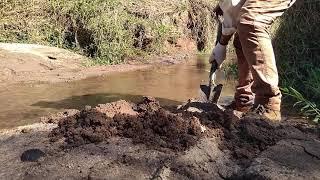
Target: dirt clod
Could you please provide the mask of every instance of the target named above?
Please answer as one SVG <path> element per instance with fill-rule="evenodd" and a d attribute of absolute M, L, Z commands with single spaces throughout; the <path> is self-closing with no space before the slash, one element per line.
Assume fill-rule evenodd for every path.
<path fill-rule="evenodd" d="M 153 112 L 159 110 L 161 108 L 159 103 L 155 98 L 151 97 L 144 97 L 142 102 L 138 103 L 136 107 L 136 111 L 139 112 L 146 112 L 150 111 Z"/>
<path fill-rule="evenodd" d="M 49 115 L 50 116 L 40 118 L 40 121 L 44 123 L 54 123 L 54 124 L 58 123 L 61 119 L 72 116 L 79 112 L 80 111 L 73 109 L 69 109 L 71 110 L 66 110 L 66 111 L 55 114 Z"/>
<path fill-rule="evenodd" d="M 133 110 L 134 104 L 122 100 L 116 102 L 105 104 L 101 104 L 99 105 L 95 108 L 94 109 L 99 112 L 104 114 L 109 117 L 112 118 L 117 114 L 121 113 L 122 114 L 137 115 L 137 112 Z M 87 111 L 93 109 L 91 108 L 89 109 L 84 109 L 87 110 Z"/>

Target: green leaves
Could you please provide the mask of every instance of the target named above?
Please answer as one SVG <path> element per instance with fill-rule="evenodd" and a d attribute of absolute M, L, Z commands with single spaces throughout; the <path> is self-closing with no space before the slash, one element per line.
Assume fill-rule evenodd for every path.
<path fill-rule="evenodd" d="M 287 87 L 289 88 L 283 88 L 282 90 L 284 94 L 289 96 L 292 97 L 298 101 L 295 103 L 294 103 L 293 107 L 299 108 L 301 113 L 308 117 L 316 123 L 319 123 L 320 121 L 320 110 L 317 106 L 317 104 L 308 100 L 299 92 L 295 89 L 291 87 Z"/>
<path fill-rule="evenodd" d="M 315 121 L 319 122 L 320 90 L 320 70 L 319 66 L 320 50 L 320 39 L 318 27 L 320 26 L 320 12 L 319 14 L 320 3 L 313 3 L 311 4 L 304 1 L 297 1 L 294 6 L 287 10 L 283 16 L 276 21 L 273 26 L 274 29 L 272 35 L 274 39 L 273 43 L 280 77 L 280 83 L 282 87 L 289 87 L 283 89 L 284 93 L 292 97 L 296 100 L 294 107 L 299 108 L 302 113 Z"/>

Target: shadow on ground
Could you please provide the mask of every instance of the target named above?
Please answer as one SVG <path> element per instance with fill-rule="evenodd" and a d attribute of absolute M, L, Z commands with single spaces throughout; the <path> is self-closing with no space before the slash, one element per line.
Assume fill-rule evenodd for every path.
<path fill-rule="evenodd" d="M 31 105 L 34 106 L 44 108 L 65 109 L 82 109 L 86 106 L 90 106 L 94 107 L 98 105 L 98 104 L 102 104 L 114 102 L 120 100 L 124 100 L 129 101 L 135 103 L 142 101 L 143 97 L 142 95 L 117 94 L 109 93 L 102 93 L 98 94 L 90 94 L 79 96 L 72 96 L 68 98 L 58 101 L 40 101 Z M 181 104 L 181 102 L 163 98 L 156 98 L 160 103 L 163 106 L 175 106 Z"/>

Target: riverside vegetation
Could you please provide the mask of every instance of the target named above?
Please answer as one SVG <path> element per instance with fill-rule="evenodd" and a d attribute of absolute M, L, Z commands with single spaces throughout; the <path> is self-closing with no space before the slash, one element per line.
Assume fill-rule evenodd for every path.
<path fill-rule="evenodd" d="M 319 64 L 320 54 L 320 32 L 319 28 L 320 24 L 319 20 L 320 16 L 319 10 L 320 6 L 320 1 L 316 0 L 310 0 L 306 1 L 297 1 L 295 5 L 284 14 L 285 15 L 276 21 L 272 32 L 274 39 L 274 47 L 280 74 L 280 83 L 283 88 L 284 94 L 294 98 L 288 98 L 288 102 L 296 101 L 294 106 L 299 108 L 303 114 L 307 115 L 316 122 L 319 122 L 320 116 L 320 68 Z"/>
<path fill-rule="evenodd" d="M 144 0 L 78 0 L 74 1 L 56 0 L 5 0 L 0 6 L 0 26 L 1 30 L 0 35 L 0 42 L 20 42 L 37 43 L 71 49 L 93 58 L 95 63 L 104 64 L 116 64 L 124 62 L 126 58 L 167 52 L 164 43 L 175 44 L 178 38 L 185 37 L 190 37 L 196 40 L 199 50 L 204 50 L 210 43 L 209 39 L 213 38 L 212 34 L 214 26 L 211 14 L 215 1 L 203 0 L 188 0 L 176 1 L 166 0 L 162 1 Z"/>

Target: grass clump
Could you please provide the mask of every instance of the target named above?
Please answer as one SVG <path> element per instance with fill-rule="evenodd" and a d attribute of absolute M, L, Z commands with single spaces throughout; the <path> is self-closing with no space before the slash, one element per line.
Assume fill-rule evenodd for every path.
<path fill-rule="evenodd" d="M 296 102 L 294 103 L 293 107 L 299 108 L 301 113 L 313 120 L 316 123 L 320 123 L 320 110 L 316 103 L 310 101 L 307 99 L 299 92 L 293 88 L 291 87 L 286 88 L 282 89 L 283 93 L 288 96 L 293 98 Z"/>
<path fill-rule="evenodd" d="M 62 42 L 62 37 L 58 35 L 60 35 L 61 28 L 54 22 L 47 11 L 48 7 L 48 3 L 44 3 L 40 0 L 2 0 L 0 3 L 0 42 L 9 42 L 32 43 L 37 43 L 47 45 L 59 46 Z"/>

